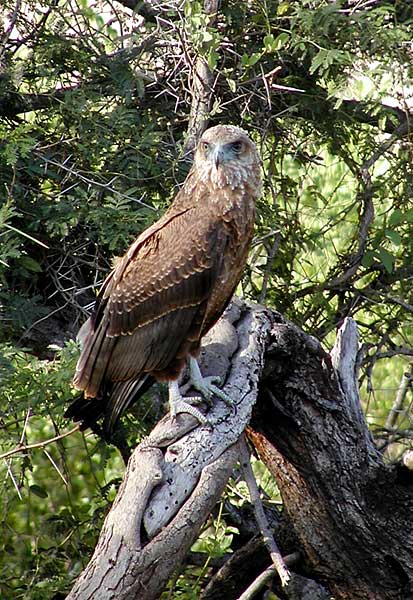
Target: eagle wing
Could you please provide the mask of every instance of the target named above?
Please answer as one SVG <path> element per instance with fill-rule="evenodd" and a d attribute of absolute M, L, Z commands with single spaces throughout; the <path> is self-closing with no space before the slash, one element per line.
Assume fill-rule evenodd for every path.
<path fill-rule="evenodd" d="M 208 299 L 219 276 L 227 243 L 228 234 L 225 223 L 202 210 L 202 203 L 171 214 L 167 214 L 156 224 L 139 237 L 105 282 L 98 297 L 93 315 L 86 323 L 80 337 L 84 341 L 74 380 L 74 386 L 85 391 L 85 397 L 96 397 L 106 382 L 119 382 L 137 378 L 140 374 L 165 370 L 178 355 L 186 343 L 199 339 Z"/>

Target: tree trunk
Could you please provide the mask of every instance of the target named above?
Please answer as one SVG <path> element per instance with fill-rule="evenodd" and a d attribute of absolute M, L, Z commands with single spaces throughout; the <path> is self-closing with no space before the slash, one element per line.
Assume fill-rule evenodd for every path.
<path fill-rule="evenodd" d="M 356 363 L 358 342 L 354 321 L 347 320 L 340 331 L 333 351 L 328 355 L 315 340 L 277 314 L 236 300 L 205 341 L 200 364 L 205 374 L 218 374 L 225 379 L 224 389 L 236 403 L 235 412 L 217 401 L 207 414 L 212 427 L 198 425 L 190 415 L 179 415 L 174 423 L 166 416 L 132 456 L 116 500 L 105 522 L 94 555 L 69 595 L 69 599 L 155 599 L 182 560 L 221 493 L 237 459 L 239 439 L 252 415 L 248 437 L 277 480 L 284 501 L 284 520 L 290 525 L 275 537 L 285 552 L 299 551 L 302 560 L 294 567 L 299 573 L 287 589 L 277 591 L 282 598 L 304 599 L 329 597 L 324 587 L 337 599 L 413 599 L 413 537 L 412 532 L 413 488 L 409 477 L 399 480 L 396 468 L 385 465 L 369 434 L 358 396 Z M 254 579 L 270 562 L 259 544 L 230 559 L 211 581 L 204 598 L 237 598 L 246 587 L 242 565 L 248 560 L 250 578 Z M 233 568 L 237 569 L 238 577 L 231 577 Z"/>
<path fill-rule="evenodd" d="M 291 324 L 282 319 L 272 327 L 271 340 L 266 353 L 265 375 L 260 382 L 259 398 L 254 410 L 249 436 L 260 456 L 276 478 L 283 500 L 283 505 L 292 523 L 304 557 L 302 568 L 304 573 L 325 583 L 336 600 L 405 599 L 413 598 L 413 485 L 413 480 L 402 482 L 398 480 L 396 468 L 385 464 L 372 442 L 358 398 L 356 360 L 358 343 L 355 323 L 351 320 L 345 321 L 331 354 L 327 354 L 313 338 L 305 335 Z"/>

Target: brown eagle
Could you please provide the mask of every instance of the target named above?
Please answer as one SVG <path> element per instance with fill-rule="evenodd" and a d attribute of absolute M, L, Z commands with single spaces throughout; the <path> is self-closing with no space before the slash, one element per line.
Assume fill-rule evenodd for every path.
<path fill-rule="evenodd" d="M 76 399 L 66 412 L 66 416 L 81 422 L 82 428 L 93 426 L 102 415 L 104 431 L 109 434 L 120 415 L 156 380 L 169 382 L 170 413 L 189 412 L 205 422 L 203 414 L 183 400 L 179 393 L 177 379 L 188 358 L 193 385 L 209 400 L 213 394 L 227 398 L 208 378 L 202 378 L 196 359 L 201 339 L 220 317 L 230 300 L 239 281 L 246 261 L 253 230 L 256 202 L 261 190 L 260 160 L 255 145 L 242 129 L 229 125 L 218 125 L 205 131 L 197 146 L 193 165 L 182 187 L 164 216 L 139 236 L 106 279 L 97 298 L 92 315 L 80 329 L 78 337 L 82 347 L 73 383 L 76 388 L 84 391 L 84 397 Z"/>

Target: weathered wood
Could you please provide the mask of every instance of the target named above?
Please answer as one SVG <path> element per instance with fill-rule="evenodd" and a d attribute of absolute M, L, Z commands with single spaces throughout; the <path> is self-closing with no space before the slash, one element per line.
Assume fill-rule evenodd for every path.
<path fill-rule="evenodd" d="M 222 402 L 215 402 L 206 415 L 213 425 L 200 426 L 191 415 L 179 414 L 175 422 L 167 416 L 158 424 L 150 435 L 134 452 L 129 462 L 125 477 L 114 504 L 106 519 L 93 557 L 68 596 L 70 600 L 87 600 L 97 597 L 101 600 L 135 598 L 141 600 L 158 598 L 163 586 L 184 557 L 203 523 L 220 497 L 239 454 L 238 441 L 250 418 L 253 405 L 256 399 L 258 382 L 263 366 L 264 352 L 271 323 L 268 313 L 260 307 L 250 308 L 243 302 L 235 301 L 222 319 L 205 339 L 200 362 L 204 374 L 220 375 L 225 381 L 224 390 L 236 403 L 231 409 Z"/>
<path fill-rule="evenodd" d="M 208 413 L 214 427 L 201 426 L 188 415 L 179 415 L 175 423 L 165 417 L 132 456 L 119 494 L 106 520 L 94 556 L 69 595 L 69 600 L 108 599 L 156 599 L 174 570 L 181 562 L 222 491 L 239 454 L 238 440 L 252 414 L 248 435 L 262 459 L 274 474 L 283 497 L 284 517 L 292 534 L 276 540 L 285 553 L 299 551 L 302 558 L 296 567 L 300 574 L 284 591 L 276 587 L 279 597 L 300 600 L 323 598 L 330 593 L 337 600 L 408 600 L 413 597 L 413 486 L 410 478 L 399 478 L 397 469 L 385 464 L 370 435 L 359 401 L 357 382 L 357 334 L 354 322 L 346 320 L 331 354 L 326 353 L 319 343 L 277 314 L 236 301 L 207 339 L 201 362 L 205 374 L 219 374 L 225 378 L 224 390 L 237 402 L 237 412 L 217 401 Z M 258 561 L 253 551 L 236 553 L 221 569 L 202 597 L 232 599 L 240 595 L 239 584 L 245 589 L 252 582 L 240 576 L 247 571 L 254 580 L 269 564 L 262 554 L 262 544 L 257 544 Z M 258 402 L 254 405 L 259 381 Z"/>

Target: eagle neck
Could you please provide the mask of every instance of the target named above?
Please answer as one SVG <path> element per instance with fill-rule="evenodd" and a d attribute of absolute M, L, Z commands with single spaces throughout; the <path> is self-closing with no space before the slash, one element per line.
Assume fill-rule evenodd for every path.
<path fill-rule="evenodd" d="M 200 188 L 206 188 L 210 191 L 215 191 L 219 195 L 220 192 L 231 192 L 244 193 L 248 190 L 254 196 L 258 196 L 260 191 L 260 176 L 259 169 L 249 166 L 238 165 L 234 167 L 228 165 L 224 168 L 215 168 L 215 166 L 207 164 L 202 168 L 193 169 L 188 176 L 185 186 L 187 193 L 191 195 L 196 195 Z"/>

